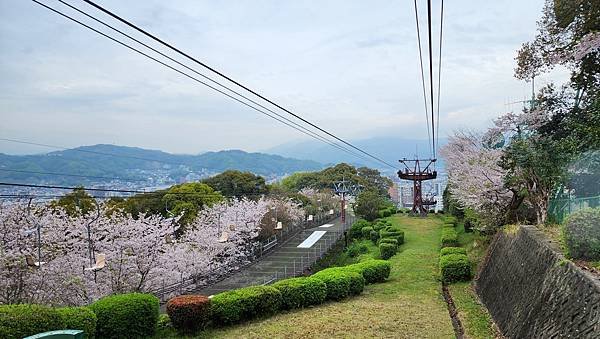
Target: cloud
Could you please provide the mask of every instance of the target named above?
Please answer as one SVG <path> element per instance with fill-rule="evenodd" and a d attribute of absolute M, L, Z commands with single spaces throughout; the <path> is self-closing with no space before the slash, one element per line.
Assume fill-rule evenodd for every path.
<path fill-rule="evenodd" d="M 100 3 L 272 99 L 345 138 L 362 139 L 384 134 L 404 135 L 413 138 L 426 138 L 425 121 L 412 2 L 384 1 L 319 1 L 285 2 L 273 0 L 219 2 L 185 0 L 166 2 L 157 0 L 130 2 L 106 0 Z M 0 136 L 70 146 L 98 143 L 113 143 L 161 149 L 166 151 L 196 153 L 200 151 L 236 148 L 254 151 L 307 137 L 182 76 L 57 16 L 31 2 L 0 0 L 0 113 L 2 120 Z M 543 1 L 498 1 L 479 3 L 463 0 L 446 2 L 446 14 L 441 112 L 441 135 L 463 125 L 484 127 L 491 118 L 501 112 L 506 101 L 522 99 L 526 85 L 512 78 L 515 50 L 534 34 Z M 28 152 L 32 149 L 0 143 L 0 152 Z M 186 60 L 186 64 L 208 75 L 205 70 Z M 81 2 L 69 2 L 98 14 Z M 53 7 L 64 9 L 57 1 L 46 1 Z M 120 24 L 129 33 L 148 41 Z"/>

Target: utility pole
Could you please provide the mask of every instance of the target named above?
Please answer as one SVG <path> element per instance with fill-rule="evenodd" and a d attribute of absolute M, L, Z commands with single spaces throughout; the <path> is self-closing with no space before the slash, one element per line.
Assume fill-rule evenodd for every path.
<path fill-rule="evenodd" d="M 341 196 L 342 200 L 341 201 L 341 216 L 342 224 L 344 225 L 346 224 L 345 211 L 345 202 L 346 194 L 347 194 L 352 190 L 348 187 L 347 183 L 343 177 L 342 181 L 335 182 L 334 185 L 334 190 L 336 194 Z"/>
<path fill-rule="evenodd" d="M 434 198 L 423 198 L 422 193 L 422 181 L 431 180 L 435 179 L 437 176 L 437 171 L 433 170 L 432 166 L 436 161 L 436 159 L 415 159 L 409 160 L 405 158 L 398 161 L 405 166 L 404 171 L 400 170 L 398 172 L 399 179 L 413 181 L 413 205 L 411 213 L 415 215 L 424 216 L 428 215 L 426 206 L 434 205 L 437 203 Z M 421 166 L 421 162 L 427 162 L 427 164 L 422 170 Z M 408 163 L 414 163 L 413 167 L 409 167 Z"/>

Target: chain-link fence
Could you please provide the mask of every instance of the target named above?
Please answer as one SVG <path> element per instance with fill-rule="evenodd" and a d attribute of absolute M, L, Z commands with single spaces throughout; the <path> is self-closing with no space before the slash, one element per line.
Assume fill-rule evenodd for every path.
<path fill-rule="evenodd" d="M 555 199 L 550 201 L 548 211 L 549 215 L 555 222 L 562 223 L 568 215 L 579 210 L 586 208 L 591 208 L 600 207 L 600 196 L 596 196 L 594 197 L 575 198 L 567 199 Z"/>

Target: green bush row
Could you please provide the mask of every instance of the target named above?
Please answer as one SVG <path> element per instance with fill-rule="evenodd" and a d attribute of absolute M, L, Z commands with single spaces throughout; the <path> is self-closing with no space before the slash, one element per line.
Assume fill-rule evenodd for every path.
<path fill-rule="evenodd" d="M 380 243 L 379 247 L 380 253 L 381 258 L 385 260 L 389 259 L 390 258 L 397 253 L 397 245 L 396 245 L 389 243 Z"/>
<path fill-rule="evenodd" d="M 298 308 L 302 308 L 323 303 L 326 299 L 327 295 L 327 285 L 322 280 L 312 277 L 300 277 L 282 280 L 275 283 L 272 286 L 281 292 L 282 297 L 281 308 L 286 310 Z"/>
<path fill-rule="evenodd" d="M 280 291 L 274 287 L 270 286 L 252 286 L 219 293 L 211 299 L 212 306 L 213 322 L 217 325 L 225 325 L 237 323 L 243 321 L 274 314 L 280 308 L 281 304 L 282 296 Z"/>
<path fill-rule="evenodd" d="M 391 226 L 386 226 L 386 227 L 380 230 L 379 233 L 380 239 L 392 238 L 397 240 L 398 244 L 398 245 L 402 245 L 404 242 L 404 231 L 398 228 Z"/>
<path fill-rule="evenodd" d="M 446 283 L 450 283 L 460 281 L 468 281 L 471 277 L 471 265 L 466 255 L 464 254 L 448 254 L 440 257 L 439 264 L 442 280 Z"/>
<path fill-rule="evenodd" d="M 467 253 L 466 249 L 461 247 L 445 247 L 440 250 L 440 256 L 442 256 L 452 254 L 462 254 L 466 255 Z"/>
<path fill-rule="evenodd" d="M 0 305 L 0 338 L 21 338 L 49 331 L 68 329 L 83 330 L 88 338 L 95 337 L 97 317 L 88 307 L 76 307 L 54 308 L 40 305 L 24 304 L 17 305 Z"/>
<path fill-rule="evenodd" d="M 458 219 L 454 216 L 444 216 L 443 219 L 444 223 L 447 224 L 453 224 L 451 225 L 456 226 L 458 222 Z"/>
<path fill-rule="evenodd" d="M 455 229 L 453 228 L 444 227 L 443 229 L 442 227 L 441 246 L 444 247 L 456 247 L 459 245 L 458 242 L 458 235 Z"/>
<path fill-rule="evenodd" d="M 150 294 L 134 293 L 107 296 L 93 303 L 89 307 L 95 313 L 97 320 L 96 335 L 100 338 L 144 338 L 153 336 L 159 315 L 159 299 Z"/>

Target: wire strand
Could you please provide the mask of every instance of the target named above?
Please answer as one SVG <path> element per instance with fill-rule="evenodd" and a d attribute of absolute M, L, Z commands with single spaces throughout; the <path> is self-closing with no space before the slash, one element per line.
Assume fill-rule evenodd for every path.
<path fill-rule="evenodd" d="M 444 0 L 441 0 L 440 19 L 440 31 L 439 50 L 438 69 L 437 104 L 437 127 L 436 142 L 439 148 L 439 135 L 440 113 L 440 104 L 441 84 L 442 62 L 442 52 L 443 30 L 444 4 Z"/>
<path fill-rule="evenodd" d="M 428 106 L 425 81 L 423 64 L 422 55 L 422 49 L 421 44 L 420 29 L 418 11 L 417 0 L 414 0 L 415 15 L 417 35 L 418 46 L 420 67 L 422 87 L 423 92 L 424 106 L 424 111 L 426 119 L 427 129 L 429 148 L 430 154 L 433 156 L 432 144 L 430 131 L 428 110 Z"/>

